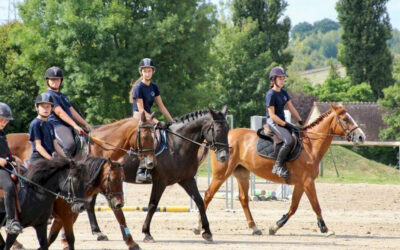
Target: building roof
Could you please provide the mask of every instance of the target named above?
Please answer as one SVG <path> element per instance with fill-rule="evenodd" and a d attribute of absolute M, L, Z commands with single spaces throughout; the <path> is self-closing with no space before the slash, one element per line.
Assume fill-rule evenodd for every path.
<path fill-rule="evenodd" d="M 379 131 L 387 127 L 387 126 L 382 119 L 382 114 L 387 114 L 392 111 L 384 110 L 377 102 L 340 102 L 357 123 L 359 127 L 363 130 L 366 136 L 366 141 L 372 142 L 379 141 L 383 141 L 379 136 Z M 306 125 L 310 123 L 322 114 L 330 109 L 329 102 L 314 102 L 310 112 L 306 121 Z M 340 103 L 334 103 L 333 104 L 337 105 Z M 339 140 L 339 138 L 335 138 L 335 140 Z"/>

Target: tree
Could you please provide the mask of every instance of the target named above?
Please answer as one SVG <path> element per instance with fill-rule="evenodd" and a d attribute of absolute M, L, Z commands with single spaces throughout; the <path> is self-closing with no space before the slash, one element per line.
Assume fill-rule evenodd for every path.
<path fill-rule="evenodd" d="M 215 6 L 199 0 L 143 1 L 126 0 L 122 1 L 108 0 L 83 1 L 79 0 L 64 1 L 50 0 L 25 0 L 20 7 L 19 12 L 27 30 L 14 38 L 22 47 L 23 52 L 19 62 L 33 69 L 37 85 L 44 89 L 43 75 L 47 67 L 57 65 L 64 69 L 65 77 L 63 88 L 74 104 L 80 106 L 91 123 L 103 123 L 131 115 L 131 106 L 128 101 L 130 83 L 139 77 L 138 64 L 141 58 L 150 57 L 155 61 L 157 68 L 154 79 L 159 85 L 164 102 L 173 116 L 177 116 L 192 111 L 192 107 L 196 105 L 196 98 L 194 91 L 200 82 L 204 82 L 204 76 L 209 64 L 208 57 L 215 24 Z"/>
<path fill-rule="evenodd" d="M 393 84 L 392 73 L 392 56 L 387 46 L 387 42 L 391 37 L 391 29 L 389 17 L 386 8 L 386 4 L 389 0 L 338 0 L 336 7 L 339 21 L 343 28 L 342 44 L 339 48 L 339 60 L 346 68 L 347 74 L 351 76 L 354 84 L 369 83 L 374 93 L 374 101 L 379 97 L 383 97 L 382 89 Z"/>
<path fill-rule="evenodd" d="M 0 26 L 0 53 L 0 101 L 8 104 L 12 109 L 14 120 L 7 125 L 6 129 L 7 133 L 18 132 L 28 132 L 29 124 L 37 115 L 34 109 L 34 100 L 38 93 L 38 89 L 32 77 L 32 71 L 25 67 L 21 66 L 16 63 L 16 59 L 21 53 L 19 46 L 10 42 L 9 36 L 13 31 L 20 32 L 24 30 L 24 26 L 21 24 L 16 22 L 14 23 L 10 23 Z"/>
<path fill-rule="evenodd" d="M 297 35 L 301 40 L 303 39 L 312 32 L 314 28 L 313 25 L 307 22 L 301 22 L 294 26 L 291 30 L 291 37 L 292 39 L 296 39 Z"/>
<path fill-rule="evenodd" d="M 233 0 L 233 8 L 232 21 L 236 27 L 246 27 L 242 24 L 245 24 L 249 18 L 257 22 L 259 33 L 258 35 L 261 36 L 264 41 L 259 46 L 259 50 L 260 52 L 268 50 L 270 51 L 273 61 L 281 65 L 286 66 L 292 61 L 292 57 L 286 50 L 289 41 L 290 19 L 286 17 L 282 19 L 284 11 L 288 5 L 286 1 L 282 0 Z"/>
<path fill-rule="evenodd" d="M 340 24 L 330 19 L 326 18 L 319 21 L 314 22 L 313 27 L 314 32 L 318 32 L 319 31 L 324 34 L 330 31 L 340 29 Z"/>

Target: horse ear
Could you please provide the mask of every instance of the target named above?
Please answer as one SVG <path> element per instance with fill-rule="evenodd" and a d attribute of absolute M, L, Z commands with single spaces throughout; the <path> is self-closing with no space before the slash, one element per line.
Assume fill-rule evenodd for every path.
<path fill-rule="evenodd" d="M 336 110 L 338 108 L 331 102 L 329 102 L 329 104 L 332 110 Z"/>
<path fill-rule="evenodd" d="M 224 105 L 221 111 L 221 112 L 224 116 L 225 117 L 227 113 L 228 109 L 227 105 Z"/>
<path fill-rule="evenodd" d="M 141 121 L 143 122 L 147 121 L 146 120 L 145 112 L 143 110 L 141 113 Z"/>
<path fill-rule="evenodd" d="M 208 108 L 208 110 L 214 120 L 215 116 L 216 118 L 216 114 L 212 109 Z"/>
<path fill-rule="evenodd" d="M 152 120 L 154 118 L 155 112 L 156 111 L 152 112 L 149 119 Z"/>

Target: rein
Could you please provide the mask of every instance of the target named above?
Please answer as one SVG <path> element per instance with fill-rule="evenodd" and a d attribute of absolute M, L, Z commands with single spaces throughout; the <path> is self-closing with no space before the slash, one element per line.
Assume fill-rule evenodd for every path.
<path fill-rule="evenodd" d="M 225 148 L 230 148 L 228 144 L 217 142 L 216 139 L 214 125 L 217 122 L 222 123 L 226 123 L 226 120 L 212 120 L 212 121 L 211 125 L 207 128 L 207 131 L 211 129 L 212 131 L 212 141 L 211 145 L 206 144 L 197 142 L 191 139 L 176 133 L 170 130 L 171 129 L 166 129 L 168 132 L 181 138 L 200 146 L 216 152 L 217 152 L 223 149 L 218 150 L 217 145 L 223 146 Z"/>
<path fill-rule="evenodd" d="M 104 195 L 106 196 L 107 200 L 111 200 L 112 196 L 115 195 L 123 195 L 123 191 L 119 192 L 114 192 L 109 190 L 111 190 L 111 178 L 110 176 L 112 168 L 119 168 L 123 169 L 123 167 L 124 166 L 120 165 L 117 167 L 112 167 L 112 165 L 111 161 L 109 161 L 111 166 L 109 168 L 106 179 L 103 179 L 103 182 L 107 181 L 107 183 L 106 190 Z"/>
<path fill-rule="evenodd" d="M 71 191 L 69 188 L 68 191 L 68 195 L 67 197 L 59 193 L 56 193 L 50 190 L 23 176 L 7 168 L 3 168 L 8 172 L 16 176 L 20 179 L 36 187 L 45 191 L 46 192 L 51 194 L 57 198 L 60 198 L 64 200 L 69 204 L 71 204 L 76 201 L 85 201 L 85 199 L 81 199 L 73 197 L 71 199 Z M 72 184 L 72 179 L 69 175 L 67 179 L 64 184 L 65 186 L 68 180 L 70 184 L 71 185 L 69 186 L 72 187 L 72 193 L 74 196 L 75 194 Z M 7 162 L 14 168 L 17 167 L 11 162 Z"/>

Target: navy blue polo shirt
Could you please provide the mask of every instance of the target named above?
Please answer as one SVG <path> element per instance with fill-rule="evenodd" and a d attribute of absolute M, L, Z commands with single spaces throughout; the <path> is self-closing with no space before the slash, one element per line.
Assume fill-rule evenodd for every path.
<path fill-rule="evenodd" d="M 280 93 L 272 89 L 271 89 L 267 92 L 266 97 L 266 114 L 268 118 L 270 117 L 268 111 L 268 107 L 270 106 L 274 106 L 275 108 L 275 113 L 278 117 L 284 121 L 285 121 L 284 108 L 286 104 L 290 99 L 289 95 L 285 89 L 281 89 Z"/>
<path fill-rule="evenodd" d="M 54 108 L 59 106 L 69 115 L 71 119 L 73 119 L 72 114 L 70 110 L 71 104 L 67 97 L 63 94 L 59 92 L 55 92 L 51 90 L 47 90 L 46 94 L 47 93 L 50 94 L 53 98 L 54 104 Z M 49 122 L 55 127 L 62 125 L 70 127 L 70 125 L 61 120 L 53 111 L 48 118 L 48 122 Z"/>
<path fill-rule="evenodd" d="M 35 118 L 31 123 L 29 127 L 29 139 L 32 143 L 33 152 L 37 152 L 34 141 L 37 140 L 41 140 L 41 144 L 50 155 L 54 152 L 55 152 L 53 141 L 56 139 L 53 125 L 49 122 L 44 121 L 37 118 Z"/>
<path fill-rule="evenodd" d="M 152 112 L 150 111 L 156 97 L 160 95 L 160 92 L 157 85 L 155 83 L 151 82 L 148 86 L 141 81 L 134 87 L 133 92 L 133 111 L 139 111 L 137 106 L 136 99 L 138 98 L 143 100 L 143 102 L 144 110 L 148 113 Z"/>

